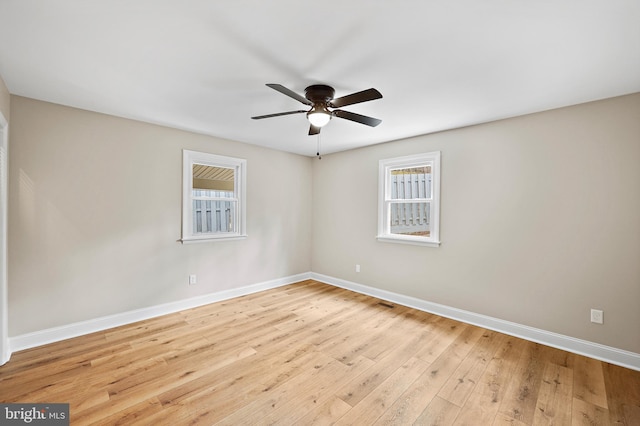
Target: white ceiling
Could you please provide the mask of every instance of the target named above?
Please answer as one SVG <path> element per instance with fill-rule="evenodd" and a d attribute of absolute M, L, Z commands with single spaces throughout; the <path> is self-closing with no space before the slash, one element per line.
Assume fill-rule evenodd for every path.
<path fill-rule="evenodd" d="M 0 0 L 0 74 L 12 94 L 149 122 L 306 155 L 316 155 L 317 136 L 307 136 L 308 124 L 303 114 L 251 121 L 250 116 L 301 109 L 305 106 L 269 88 L 264 83 L 279 83 L 301 94 L 307 85 L 321 83 L 335 87 L 337 97 L 372 87 L 378 88 L 385 98 L 343 108 L 384 120 L 375 129 L 335 117 L 322 131 L 321 143 L 323 154 L 640 91 L 640 0 L 488 0 L 420 1 L 324 0 L 318 3 L 296 0 L 180 0 Z"/>

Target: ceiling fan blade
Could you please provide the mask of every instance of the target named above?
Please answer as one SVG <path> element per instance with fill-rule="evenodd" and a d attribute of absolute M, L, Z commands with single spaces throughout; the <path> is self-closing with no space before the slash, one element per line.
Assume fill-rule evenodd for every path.
<path fill-rule="evenodd" d="M 313 126 L 315 125 L 310 125 L 310 127 L 308 135 L 315 135 L 320 133 L 321 127 Z"/>
<path fill-rule="evenodd" d="M 334 99 L 329 102 L 329 106 L 335 108 L 339 108 L 345 106 L 369 101 L 382 98 L 382 94 L 377 90 L 372 88 L 366 90 L 358 92 L 338 98 Z"/>
<path fill-rule="evenodd" d="M 293 114 L 304 113 L 309 112 L 305 110 L 297 110 L 295 111 L 284 112 L 265 115 L 250 117 L 253 119 L 261 119 L 274 117 Z"/>
<path fill-rule="evenodd" d="M 265 84 L 269 87 L 302 103 L 308 105 L 313 105 L 313 103 L 304 97 L 293 91 L 279 84 Z"/>
<path fill-rule="evenodd" d="M 353 121 L 373 127 L 379 125 L 382 121 L 382 120 L 362 115 L 342 110 L 335 110 L 331 113 L 337 117 Z"/>

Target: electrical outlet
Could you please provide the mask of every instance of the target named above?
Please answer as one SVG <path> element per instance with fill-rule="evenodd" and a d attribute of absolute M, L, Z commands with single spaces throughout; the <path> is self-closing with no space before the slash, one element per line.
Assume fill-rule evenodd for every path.
<path fill-rule="evenodd" d="M 591 309 L 591 321 L 592 323 L 603 324 L 603 310 Z"/>
<path fill-rule="evenodd" d="M 355 266 L 355 272 L 359 273 L 360 271 L 360 266 L 361 265 L 357 264 Z"/>
<path fill-rule="evenodd" d="M 191 274 L 190 276 L 189 274 L 189 284 L 192 285 L 196 284 L 197 283 L 197 279 L 195 274 Z"/>

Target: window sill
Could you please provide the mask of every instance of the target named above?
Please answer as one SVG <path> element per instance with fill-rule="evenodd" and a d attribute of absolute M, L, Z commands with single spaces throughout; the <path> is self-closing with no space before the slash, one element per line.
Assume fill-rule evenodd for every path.
<path fill-rule="evenodd" d="M 428 240 L 419 237 L 403 236 L 378 235 L 376 238 L 379 242 L 383 242 L 414 245 L 432 247 L 440 247 L 440 241 Z"/>
<path fill-rule="evenodd" d="M 249 236 L 246 234 L 235 234 L 231 235 L 209 236 L 194 237 L 190 237 L 177 240 L 183 244 L 199 243 L 208 242 L 220 241 L 242 240 L 247 238 Z"/>

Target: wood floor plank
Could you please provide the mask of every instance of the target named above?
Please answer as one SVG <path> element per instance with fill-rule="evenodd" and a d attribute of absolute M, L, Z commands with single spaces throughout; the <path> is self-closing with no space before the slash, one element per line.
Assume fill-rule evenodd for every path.
<path fill-rule="evenodd" d="M 464 332 L 468 325 L 446 318 L 440 317 L 433 323 L 435 327 L 432 334 L 433 339 L 423 346 L 416 356 L 428 362 L 433 362 L 448 348 L 451 343 L 457 339 L 460 334 Z"/>
<path fill-rule="evenodd" d="M 572 370 L 574 367 L 575 359 L 578 355 L 559 349 L 551 347 L 545 346 L 544 348 L 545 354 L 545 358 L 550 362 L 555 364 Z"/>
<path fill-rule="evenodd" d="M 516 366 L 520 358 L 521 352 L 525 342 L 520 339 L 507 336 L 501 342 L 499 348 L 494 354 L 485 371 L 462 408 L 461 412 L 455 421 L 455 425 L 467 425 L 492 424 L 497 414 Z"/>
<path fill-rule="evenodd" d="M 480 380 L 495 352 L 498 350 L 500 343 L 506 336 L 496 332 L 487 331 L 473 348 L 466 358 L 459 364 L 456 370 L 438 393 L 440 397 L 460 407 L 464 405 L 469 396 Z"/>
<path fill-rule="evenodd" d="M 560 425 L 571 424 L 573 373 L 571 369 L 552 363 L 548 363 L 544 372 L 535 412 L 533 425 Z"/>
<path fill-rule="evenodd" d="M 129 368 L 120 372 L 120 375 L 114 374 L 105 375 L 99 380 L 92 374 L 80 374 L 63 381 L 56 381 L 51 385 L 41 389 L 37 389 L 20 397 L 19 401 L 66 401 L 70 403 L 74 413 L 78 413 L 101 404 L 108 404 L 111 398 L 106 385 L 105 387 L 106 380 L 111 380 L 114 382 L 129 375 L 135 375 L 137 371 L 147 371 L 155 366 L 163 363 L 157 360 L 147 360 L 144 364 L 138 362 L 134 368 Z M 78 389 L 83 389 L 83 399 L 76 399 L 75 397 L 78 392 Z"/>
<path fill-rule="evenodd" d="M 636 402 L 636 403 L 623 404 L 623 411 L 626 424 L 631 425 L 640 425 L 640 404 Z"/>
<path fill-rule="evenodd" d="M 159 395 L 159 399 L 163 406 L 163 412 L 148 419 L 150 424 L 161 424 L 166 418 L 170 418 L 176 424 L 188 424 L 192 422 L 206 424 L 212 424 L 232 414 L 242 407 L 248 404 L 263 393 L 265 389 L 264 385 L 253 380 L 251 376 L 247 376 L 236 370 L 234 374 L 230 374 L 221 379 L 218 374 L 208 375 Z"/>
<path fill-rule="evenodd" d="M 374 368 L 370 368 L 352 379 L 337 391 L 337 396 L 352 406 L 356 405 L 395 372 L 400 366 L 405 364 L 413 355 L 416 352 L 410 349 L 416 341 L 409 341 L 383 358 L 377 361 Z"/>
<path fill-rule="evenodd" d="M 394 316 L 390 316 L 390 312 L 381 311 L 379 315 L 373 316 L 366 322 L 358 324 L 348 336 L 338 341 L 332 345 L 318 347 L 318 350 L 322 350 L 326 353 L 343 362 L 347 363 L 358 356 L 367 352 L 371 352 L 372 348 L 386 348 L 385 340 L 389 340 L 386 336 L 397 332 L 397 324 L 402 321 L 402 316 L 395 312 Z"/>
<path fill-rule="evenodd" d="M 427 371 L 410 384 L 406 391 L 401 394 L 377 420 L 377 424 L 412 424 L 423 412 L 465 358 L 485 333 L 486 330 L 475 327 L 467 327 L 429 367 Z"/>
<path fill-rule="evenodd" d="M 182 321 L 180 313 L 174 313 L 156 318 L 142 321 L 134 324 L 125 325 L 108 330 L 103 334 L 104 338 L 113 344 L 125 342 L 128 343 L 134 340 L 157 334 L 163 331 L 174 331 L 178 334 L 180 330 L 188 328 L 188 324 Z"/>
<path fill-rule="evenodd" d="M 336 422 L 337 425 L 369 425 L 374 423 L 396 400 L 404 391 L 428 369 L 430 364 L 416 357 L 412 357 L 383 382 L 357 404 L 345 415 Z"/>
<path fill-rule="evenodd" d="M 302 392 L 308 396 L 297 395 L 294 403 L 297 410 L 292 410 L 288 404 L 283 404 L 276 410 L 272 412 L 268 418 L 270 422 L 274 423 L 293 424 L 300 424 L 302 416 L 309 415 L 315 418 L 316 408 L 323 405 L 335 394 L 336 390 L 352 377 L 357 375 L 372 365 L 372 361 L 364 357 L 359 357 L 345 365 L 349 368 L 331 378 L 324 374 L 316 380 L 306 382 L 302 385 L 293 383 L 292 389 L 296 393 L 308 386 L 309 392 Z M 254 417 L 253 425 L 256 420 L 262 420 Z M 282 388 L 284 389 L 289 384 L 285 384 Z"/>
<path fill-rule="evenodd" d="M 6 365 L 0 367 L 0 402 L 69 402 L 72 425 L 128 425 L 297 424 L 347 424 L 436 425 L 464 424 L 485 425 L 583 424 L 640 425 L 640 371 L 634 371 L 409 308 L 310 280 L 195 308 L 16 353 Z"/>
<path fill-rule="evenodd" d="M 223 425 L 256 424 L 260 422 L 267 424 L 272 424 L 276 421 L 280 421 L 284 424 L 294 424 L 296 420 L 310 412 L 319 399 L 323 398 L 328 399 L 328 395 L 322 395 L 322 390 L 331 384 L 330 378 L 341 377 L 349 373 L 350 367 L 330 357 L 318 352 L 314 352 L 312 362 L 299 375 L 295 376 L 280 386 L 266 390 L 253 401 L 221 420 L 219 424 Z M 294 404 L 297 410 L 291 410 L 289 404 Z"/>
<path fill-rule="evenodd" d="M 621 425 L 630 426 L 640 424 L 640 419 L 633 419 L 634 406 L 640 409 L 640 373 L 607 363 L 603 363 L 602 365 L 607 397 L 607 402 L 610 415 L 610 423 L 614 425 Z"/>
<path fill-rule="evenodd" d="M 352 322 L 347 319 L 352 318 L 354 314 L 350 312 L 340 319 L 336 318 L 326 323 L 324 327 L 318 331 L 312 340 L 317 347 L 319 351 L 331 349 L 335 346 L 344 342 L 351 341 L 358 338 L 359 332 L 363 325 L 368 327 L 370 324 L 374 324 L 382 318 L 384 311 L 377 308 L 377 301 L 373 300 L 363 306 L 361 311 L 357 314 L 358 322 Z"/>
<path fill-rule="evenodd" d="M 531 342 L 526 342 L 524 346 L 520 360 L 514 371 L 514 379 L 510 382 L 500 407 L 499 412 L 513 419 L 530 425 L 533 421 L 540 385 L 542 381 L 542 377 L 547 363 L 547 352 L 545 347 L 539 344 Z"/>
<path fill-rule="evenodd" d="M 175 387 L 196 379 L 209 372 L 217 370 L 223 365 L 228 364 L 241 357 L 251 356 L 256 352 L 250 348 L 235 353 L 225 354 L 212 363 L 198 367 L 187 364 L 180 368 L 165 364 L 126 377 L 114 383 L 110 383 L 106 387 L 109 394 L 109 401 L 92 407 L 79 413 L 79 421 L 83 421 L 109 411 L 124 411 L 130 407 Z"/>
<path fill-rule="evenodd" d="M 338 318 L 346 317 L 354 314 L 354 311 L 359 311 L 365 307 L 360 304 L 353 307 L 346 304 L 340 303 L 323 304 L 321 309 L 316 303 L 309 302 L 306 306 L 302 306 L 293 311 L 296 316 L 287 321 L 282 321 L 274 325 L 275 328 L 284 331 L 294 331 L 302 328 L 309 327 L 323 323 L 327 317 Z"/>
<path fill-rule="evenodd" d="M 436 395 L 422 413 L 418 417 L 413 424 L 417 425 L 444 426 L 454 425 L 453 424 L 461 409 L 458 405 L 452 403 Z"/>
<path fill-rule="evenodd" d="M 493 422 L 491 426 L 525 426 L 531 423 L 525 423 L 515 419 L 513 417 L 500 412 L 499 412 Z"/>
<path fill-rule="evenodd" d="M 582 356 L 575 356 L 574 371 L 573 396 L 588 403 L 596 405 L 605 409 L 608 409 L 602 363 L 600 361 Z"/>
<path fill-rule="evenodd" d="M 99 415 L 92 419 L 84 417 L 84 421 L 102 425 L 125 426 L 144 425 L 148 425 L 148 419 L 153 415 L 162 412 L 162 407 L 158 400 L 154 398 L 150 398 L 127 408 L 119 412 L 105 418 L 103 418 Z M 79 421 L 72 415 L 70 419 L 72 424 L 75 424 Z"/>
<path fill-rule="evenodd" d="M 600 406 L 590 403 L 578 398 L 573 398 L 571 418 L 573 425 L 596 426 L 610 425 L 609 417 L 609 413 L 608 409 L 603 408 Z"/>
<path fill-rule="evenodd" d="M 317 408 L 311 411 L 306 415 L 298 420 L 298 424 L 319 426 L 326 425 L 331 425 L 335 424 L 337 420 L 344 416 L 352 407 L 341 399 L 333 395 L 329 400 Z"/>
<path fill-rule="evenodd" d="M 293 347 L 287 352 L 276 355 L 271 354 L 254 360 L 248 365 L 243 359 L 236 364 L 215 372 L 214 377 L 204 377 L 188 384 L 176 388 L 160 396 L 162 403 L 168 407 L 174 407 L 180 404 L 180 410 L 171 410 L 173 416 L 190 418 L 196 414 L 198 421 L 212 423 L 231 415 L 241 407 L 248 404 L 247 399 L 256 400 L 266 393 L 273 392 L 281 386 L 286 386 L 288 381 L 304 371 L 315 367 L 314 360 L 317 356 L 312 345 L 307 345 L 307 350 Z M 364 359 L 367 363 L 363 367 L 369 366 L 372 362 Z M 190 414 L 186 407 L 194 408 Z M 215 394 L 215 400 L 211 398 L 210 394 Z M 335 385 L 340 385 L 339 380 Z"/>
<path fill-rule="evenodd" d="M 419 315 L 415 315 L 416 310 L 408 309 L 401 314 L 400 321 L 395 322 L 392 332 L 383 333 L 383 339 L 378 339 L 376 343 L 371 345 L 361 353 L 362 355 L 377 361 L 383 358 L 388 354 L 397 350 L 398 347 L 405 345 L 408 341 L 412 341 L 414 337 L 421 336 L 416 342 L 424 347 L 426 337 L 432 335 L 435 328 L 434 323 L 439 317 L 429 314 Z"/>

